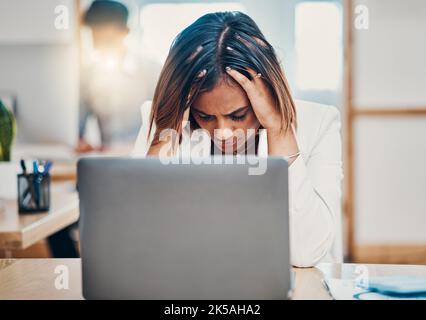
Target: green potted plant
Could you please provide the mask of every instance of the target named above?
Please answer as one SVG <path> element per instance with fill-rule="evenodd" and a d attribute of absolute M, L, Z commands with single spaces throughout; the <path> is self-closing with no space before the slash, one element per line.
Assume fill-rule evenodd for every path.
<path fill-rule="evenodd" d="M 16 163 L 11 162 L 12 153 L 12 149 L 16 134 L 16 122 L 13 113 L 0 101 L 0 178 L 0 199 L 11 199 L 16 198 L 17 192 L 17 178 L 16 176 L 18 167 Z"/>
<path fill-rule="evenodd" d="M 11 162 L 11 151 L 15 136 L 16 132 L 16 123 L 13 115 L 11 111 L 3 104 L 0 99 L 0 161 L 5 162 Z"/>

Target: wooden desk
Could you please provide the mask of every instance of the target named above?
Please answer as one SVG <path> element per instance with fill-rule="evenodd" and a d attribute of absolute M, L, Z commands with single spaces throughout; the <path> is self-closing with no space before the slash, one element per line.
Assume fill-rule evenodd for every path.
<path fill-rule="evenodd" d="M 0 250 L 6 250 L 25 249 L 37 242 L 72 224 L 77 221 L 79 217 L 78 200 L 78 195 L 75 189 L 75 182 L 53 182 L 51 192 L 51 207 L 50 211 L 46 213 L 28 214 L 18 214 L 17 202 L 14 200 L 6 201 L 4 209 L 0 210 Z"/>
<path fill-rule="evenodd" d="M 0 260 L 0 300 L 13 299 L 59 299 L 63 300 L 70 299 L 82 299 L 81 272 L 81 266 L 80 259 L 8 259 L 6 260 Z M 317 268 L 299 269 L 294 269 L 295 273 L 295 287 L 293 295 L 293 299 L 331 299 L 331 297 L 325 288 L 322 283 L 322 279 L 326 277 L 332 278 L 349 279 L 356 278 L 355 270 L 358 264 L 320 264 Z M 370 275 L 374 276 L 397 275 L 413 275 L 426 276 L 426 266 L 402 265 L 366 265 Z M 62 265 L 67 266 L 69 271 L 69 290 L 57 290 L 55 287 L 55 279 L 58 275 L 55 272 L 55 268 Z"/>
<path fill-rule="evenodd" d="M 52 181 L 71 181 L 76 182 L 77 178 L 77 163 L 75 162 L 69 161 L 67 162 L 55 162 L 55 165 L 52 167 L 51 172 Z"/>

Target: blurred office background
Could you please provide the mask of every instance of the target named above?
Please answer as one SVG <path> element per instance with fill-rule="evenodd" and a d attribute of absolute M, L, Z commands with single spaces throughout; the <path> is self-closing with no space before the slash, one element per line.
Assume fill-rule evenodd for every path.
<path fill-rule="evenodd" d="M 253 18 L 277 51 L 295 98 L 337 106 L 342 114 L 345 174 L 343 207 L 346 256 L 347 261 L 390 263 L 426 263 L 426 148 L 426 2 L 422 0 L 265 0 L 202 1 L 198 0 L 122 0 L 129 10 L 129 33 L 125 39 L 126 45 L 149 60 L 151 65 L 162 66 L 172 41 L 179 31 L 203 14 L 216 11 L 235 10 L 243 11 Z M 63 160 L 78 158 L 74 150 L 79 141 L 79 117 L 81 106 L 81 80 L 84 69 L 93 57 L 93 39 L 89 28 L 82 23 L 82 17 L 91 4 L 92 0 L 0 0 L 0 96 L 16 114 L 18 124 L 17 155 L 51 156 Z M 101 144 L 99 123 L 93 117 L 89 117 L 84 137 L 91 145 Z M 54 28 L 55 10 L 60 4 L 69 9 L 69 29 L 59 30 Z M 113 139 L 106 152 L 127 152 L 138 132 L 133 131 L 115 144 Z M 155 84 L 158 74 L 154 69 L 145 73 L 143 90 Z M 50 254 L 42 250 L 27 250 L 16 255 Z M 136 117 L 139 106 L 133 105 Z"/>

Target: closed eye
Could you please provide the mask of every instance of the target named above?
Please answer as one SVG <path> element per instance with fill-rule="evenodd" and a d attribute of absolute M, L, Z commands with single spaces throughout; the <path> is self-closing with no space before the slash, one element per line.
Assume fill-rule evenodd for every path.
<path fill-rule="evenodd" d="M 246 107 L 242 107 L 227 115 L 232 121 L 243 121 L 246 117 L 248 113 L 249 109 L 249 106 L 244 106 Z"/>
<path fill-rule="evenodd" d="M 241 115 L 230 115 L 229 118 L 233 121 L 242 121 L 246 118 L 247 114 L 247 112 Z"/>
<path fill-rule="evenodd" d="M 226 115 L 227 117 L 233 121 L 243 121 L 246 117 L 248 113 L 249 109 L 249 106 L 245 106 L 238 109 Z M 215 119 L 215 115 L 209 115 L 195 108 L 191 109 L 193 110 L 201 121 L 207 122 L 211 121 Z"/>
<path fill-rule="evenodd" d="M 205 122 L 212 121 L 214 118 L 214 116 L 210 115 L 202 114 L 204 113 L 197 112 L 198 117 L 203 121 L 207 121 Z"/>

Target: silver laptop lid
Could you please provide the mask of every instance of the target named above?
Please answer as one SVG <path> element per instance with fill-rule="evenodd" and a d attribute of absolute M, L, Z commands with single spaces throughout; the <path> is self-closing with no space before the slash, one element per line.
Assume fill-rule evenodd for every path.
<path fill-rule="evenodd" d="M 83 285 L 83 296 L 89 299 L 286 299 L 290 287 L 289 238 L 287 162 L 280 158 L 267 158 L 267 170 L 261 175 L 248 175 L 249 164 L 208 164 L 192 165 L 174 164 L 165 165 L 156 158 L 139 159 L 119 158 L 86 158 L 78 162 L 78 187 L 80 198 L 80 221 Z"/>

